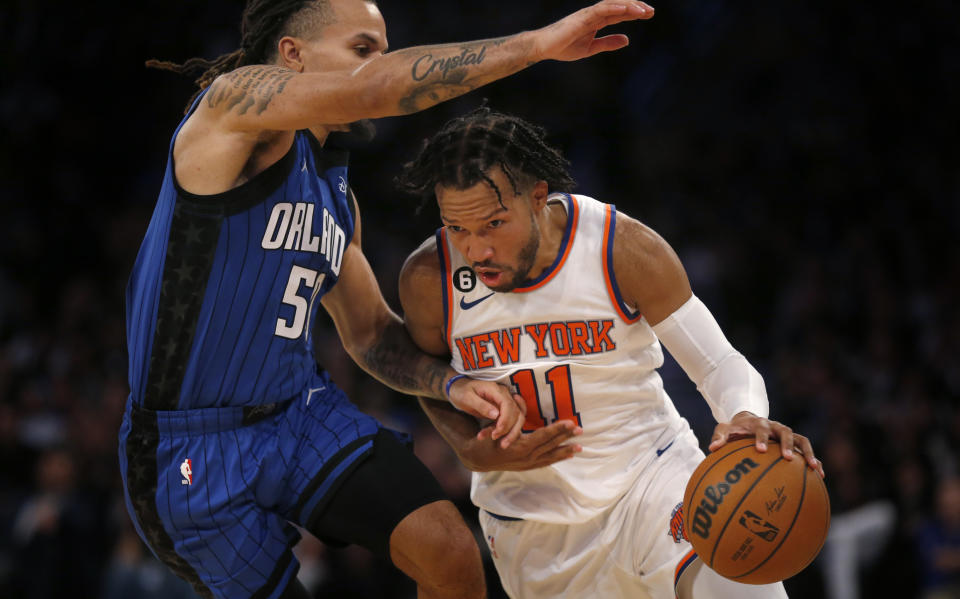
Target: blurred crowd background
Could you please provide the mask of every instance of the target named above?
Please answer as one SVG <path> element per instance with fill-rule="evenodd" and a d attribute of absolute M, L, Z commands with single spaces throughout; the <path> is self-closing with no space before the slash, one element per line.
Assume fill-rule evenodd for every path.
<path fill-rule="evenodd" d="M 571 160 L 579 192 L 607 201 L 659 230 L 681 255 L 694 286 L 735 344 L 765 376 L 773 417 L 810 436 L 826 468 L 833 513 L 832 535 L 817 561 L 786 585 L 795 599 L 878 597 L 941 599 L 960 597 L 960 241 L 960 42 L 960 5 L 949 0 L 926 0 L 905 4 L 710 0 L 678 0 L 658 5 L 653 21 L 614 27 L 632 37 L 627 50 L 574 64 L 546 63 L 419 115 L 378 121 L 379 136 L 352 158 L 351 182 L 362 205 L 365 250 L 390 303 L 397 309 L 396 281 L 402 260 L 438 225 L 436 209 L 395 193 L 390 181 L 437 126 L 489 99 L 491 106 L 542 124 Z M 7 0 L 0 7 L 0 598 L 188 598 L 193 593 L 157 563 L 133 532 L 124 508 L 116 458 L 118 424 L 127 394 L 124 312 L 124 286 L 156 198 L 169 138 L 192 91 L 191 81 L 142 67 L 148 58 L 214 57 L 237 47 L 241 0 L 50 4 Z M 391 48 L 499 36 L 548 24 L 583 5 L 576 2 L 383 2 Z M 391 392 L 351 365 L 328 320 L 320 320 L 318 358 L 363 409 L 414 435 L 418 452 L 473 524 L 477 519 L 468 498 L 469 476 L 408 397 Z M 333 549 L 309 538 L 300 543 L 301 577 L 317 597 L 414 597 L 414 588 L 395 569 L 360 549 Z M 713 424 L 705 403 L 670 357 L 661 372 L 678 407 L 706 442 Z M 504 596 L 491 570 L 490 595 Z"/>

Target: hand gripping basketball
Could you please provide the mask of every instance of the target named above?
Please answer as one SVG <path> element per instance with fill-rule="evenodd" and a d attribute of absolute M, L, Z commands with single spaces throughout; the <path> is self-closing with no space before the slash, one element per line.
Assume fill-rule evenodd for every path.
<path fill-rule="evenodd" d="M 686 487 L 683 506 L 684 530 L 693 547 L 705 564 L 728 579 L 749 584 L 766 584 L 786 579 L 803 570 L 818 554 L 826 538 L 830 520 L 830 502 L 823 479 L 802 460 L 785 459 L 777 441 L 769 441 L 777 451 L 758 451 L 753 437 L 731 441 L 709 455 L 695 470 Z"/>

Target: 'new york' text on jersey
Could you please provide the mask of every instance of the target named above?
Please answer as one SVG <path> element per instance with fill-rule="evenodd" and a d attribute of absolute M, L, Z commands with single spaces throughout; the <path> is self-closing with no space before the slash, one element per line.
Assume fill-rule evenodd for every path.
<path fill-rule="evenodd" d="M 515 388 L 527 402 L 526 430 L 532 430 L 566 418 L 582 426 L 584 433 L 577 440 L 584 450 L 571 459 L 531 471 L 474 473 L 471 498 L 478 507 L 499 515 L 555 523 L 583 522 L 610 506 L 630 488 L 644 467 L 654 459 L 658 440 L 676 434 L 683 424 L 655 369 L 664 363 L 660 343 L 644 318 L 624 304 L 612 270 L 616 208 L 585 196 L 552 195 L 548 201 L 564 205 L 569 221 L 554 265 L 510 293 L 494 293 L 480 282 L 441 228 L 436 235 L 444 282 L 445 333 L 455 370 L 480 379 L 494 380 Z"/>

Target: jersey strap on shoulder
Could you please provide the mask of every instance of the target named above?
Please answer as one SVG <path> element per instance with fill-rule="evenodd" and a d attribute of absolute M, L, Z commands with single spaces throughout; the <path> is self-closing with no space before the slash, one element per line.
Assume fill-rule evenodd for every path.
<path fill-rule="evenodd" d="M 451 261 L 450 250 L 446 238 L 446 232 L 445 228 L 439 228 L 436 233 L 436 242 L 439 261 L 441 269 L 441 283 L 442 287 L 441 291 L 443 310 L 443 334 L 448 346 L 453 350 L 452 337 L 451 337 L 453 313 L 453 286 L 451 275 Z"/>
<path fill-rule="evenodd" d="M 612 303 L 619 316 L 626 322 L 630 324 L 637 322 L 643 316 L 638 312 L 631 310 L 623 300 L 614 272 L 614 243 L 616 219 L 616 207 L 611 203 L 605 207 L 603 245 L 604 249 L 603 270 L 608 293 Z"/>

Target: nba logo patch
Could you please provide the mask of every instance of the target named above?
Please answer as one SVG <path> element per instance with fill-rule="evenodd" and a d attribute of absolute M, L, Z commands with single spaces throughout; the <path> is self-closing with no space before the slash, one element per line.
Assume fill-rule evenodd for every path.
<path fill-rule="evenodd" d="M 496 554 L 495 544 L 495 540 L 493 536 L 492 535 L 488 535 L 488 540 L 490 548 L 491 554 L 494 558 L 498 559 L 499 557 L 497 553 Z"/>
<path fill-rule="evenodd" d="M 669 523 L 669 534 L 673 539 L 675 543 L 679 543 L 683 540 L 687 540 L 683 525 L 684 521 L 682 507 L 682 502 L 677 504 L 677 505 L 672 511 Z"/>
<path fill-rule="evenodd" d="M 180 472 L 183 478 L 181 482 L 182 485 L 192 485 L 192 463 L 191 459 L 185 459 L 183 463 L 180 466 Z"/>

